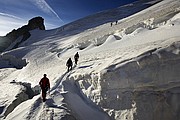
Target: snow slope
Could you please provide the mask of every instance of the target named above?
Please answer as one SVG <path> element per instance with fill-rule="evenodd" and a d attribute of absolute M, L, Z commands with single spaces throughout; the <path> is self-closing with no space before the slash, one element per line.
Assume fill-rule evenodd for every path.
<path fill-rule="evenodd" d="M 122 19 L 113 15 L 113 19 L 118 21 L 117 25 L 110 26 L 109 17 L 102 22 L 102 16 L 106 16 L 106 12 L 99 13 L 81 20 L 83 27 L 79 24 L 79 21 L 73 23 L 57 29 L 46 31 L 41 31 L 37 30 L 31 31 L 32 36 L 28 40 L 21 44 L 19 48 L 3 52 L 0 57 L 1 65 L 0 73 L 1 83 L 0 87 L 3 94 L 0 95 L 0 109 L 1 119 L 14 120 L 35 120 L 52 119 L 57 120 L 61 119 L 76 120 L 108 120 L 113 119 L 120 120 L 133 120 L 137 119 L 142 120 L 172 120 L 179 120 L 180 106 L 179 102 L 180 98 L 180 83 L 179 79 L 180 63 L 179 65 L 180 39 L 179 31 L 180 29 L 180 1 L 174 0 L 164 0 L 142 11 Z M 38 83 L 45 72 L 51 83 L 51 89 L 47 101 L 43 103 L 39 95 L 28 100 L 26 99 L 30 98 L 29 93 L 34 94 L 35 90 L 39 93 Z M 65 65 L 68 58 L 73 56 L 76 52 L 80 52 L 80 59 L 77 66 L 74 65 L 72 71 L 68 72 Z M 101 22 L 96 22 L 95 26 L 88 23 L 93 17 L 97 19 L 100 13 L 101 15 L 99 18 Z M 19 83 L 31 83 L 32 90 L 24 84 Z M 18 105 L 16 101 L 25 101 Z M 156 0 L 147 3 L 158 2 Z M 16 95 L 21 92 L 20 97 Z M 7 107 L 11 105 L 11 110 Z"/>

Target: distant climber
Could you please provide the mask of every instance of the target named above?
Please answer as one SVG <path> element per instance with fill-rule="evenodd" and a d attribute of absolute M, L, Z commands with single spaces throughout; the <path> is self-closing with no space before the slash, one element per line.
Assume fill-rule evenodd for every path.
<path fill-rule="evenodd" d="M 69 58 L 66 64 L 66 65 L 68 68 L 68 73 L 71 69 L 72 71 L 72 66 L 73 64 L 71 58 Z"/>
<path fill-rule="evenodd" d="M 48 79 L 46 74 L 44 74 L 44 77 L 40 80 L 39 84 L 41 88 L 42 92 L 43 103 L 44 102 L 46 101 L 46 93 L 48 90 L 49 89 L 50 91 L 50 84 L 49 79 Z"/>
<path fill-rule="evenodd" d="M 117 26 L 118 21 L 116 21 L 115 23 Z"/>
<path fill-rule="evenodd" d="M 111 21 L 111 28 L 113 24 Z"/>
<path fill-rule="evenodd" d="M 76 66 L 79 58 L 79 56 L 78 51 L 74 56 L 74 57 L 75 62 Z"/>

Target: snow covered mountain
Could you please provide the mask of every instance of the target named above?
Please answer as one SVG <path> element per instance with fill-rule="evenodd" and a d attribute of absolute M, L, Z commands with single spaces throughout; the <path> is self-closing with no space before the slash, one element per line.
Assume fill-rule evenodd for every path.
<path fill-rule="evenodd" d="M 0 93 L 0 119 L 15 120 L 82 120 L 145 120 L 180 120 L 180 79 L 180 63 L 180 36 L 179 32 L 180 28 L 180 1 L 176 0 L 148 0 L 143 2 L 141 1 L 133 7 L 133 12 L 138 6 L 156 4 L 139 12 L 132 15 L 128 12 L 129 17 L 117 14 L 114 10 L 99 13 L 53 30 L 44 31 L 36 30 L 31 31 L 31 36 L 28 40 L 24 42 L 16 49 L 10 50 L 12 48 L 0 54 Z M 43 103 L 40 96 L 39 81 L 45 73 L 51 82 L 51 89 L 47 101 Z M 77 51 L 81 55 L 78 64 L 73 66 L 73 70 L 68 73 L 65 65 L 68 58 L 72 58 Z M 118 20 L 118 23 L 111 26 L 111 22 Z M 113 16 L 112 18 L 107 16 Z"/>

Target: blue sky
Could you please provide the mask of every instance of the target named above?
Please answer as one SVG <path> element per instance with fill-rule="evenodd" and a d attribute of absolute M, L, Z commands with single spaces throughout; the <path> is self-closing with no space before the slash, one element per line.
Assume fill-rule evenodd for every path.
<path fill-rule="evenodd" d="M 32 18 L 37 16 L 41 16 L 45 19 L 45 23 L 46 29 L 51 29 L 56 28 L 62 26 L 62 25 L 73 21 L 91 14 L 101 11 L 109 9 L 118 7 L 122 5 L 130 3 L 135 1 L 137 0 L 0 0 L 0 36 L 2 36 L 9 32 L 13 29 L 17 29 L 23 25 L 27 24 L 28 20 Z"/>

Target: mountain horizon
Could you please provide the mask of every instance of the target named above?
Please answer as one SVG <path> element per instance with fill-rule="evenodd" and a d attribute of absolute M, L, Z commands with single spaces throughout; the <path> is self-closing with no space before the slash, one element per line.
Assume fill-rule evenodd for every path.
<path fill-rule="evenodd" d="M 48 30 L 53 29 L 78 19 L 97 12 L 117 7 L 130 3 L 131 3 L 138 0 L 128 0 L 124 1 L 112 0 L 101 1 L 91 0 L 82 1 L 84 0 L 75 0 L 63 1 L 55 0 L 51 1 L 43 0 L 8 0 L 4 1 L 0 1 L 0 24 L 1 28 L 0 32 L 0 36 L 4 36 L 5 34 L 9 32 L 13 29 L 16 29 L 20 27 L 25 24 L 26 24 L 26 22 L 34 17 L 39 16 L 43 17 L 46 21 L 45 20 L 45 25 Z"/>

